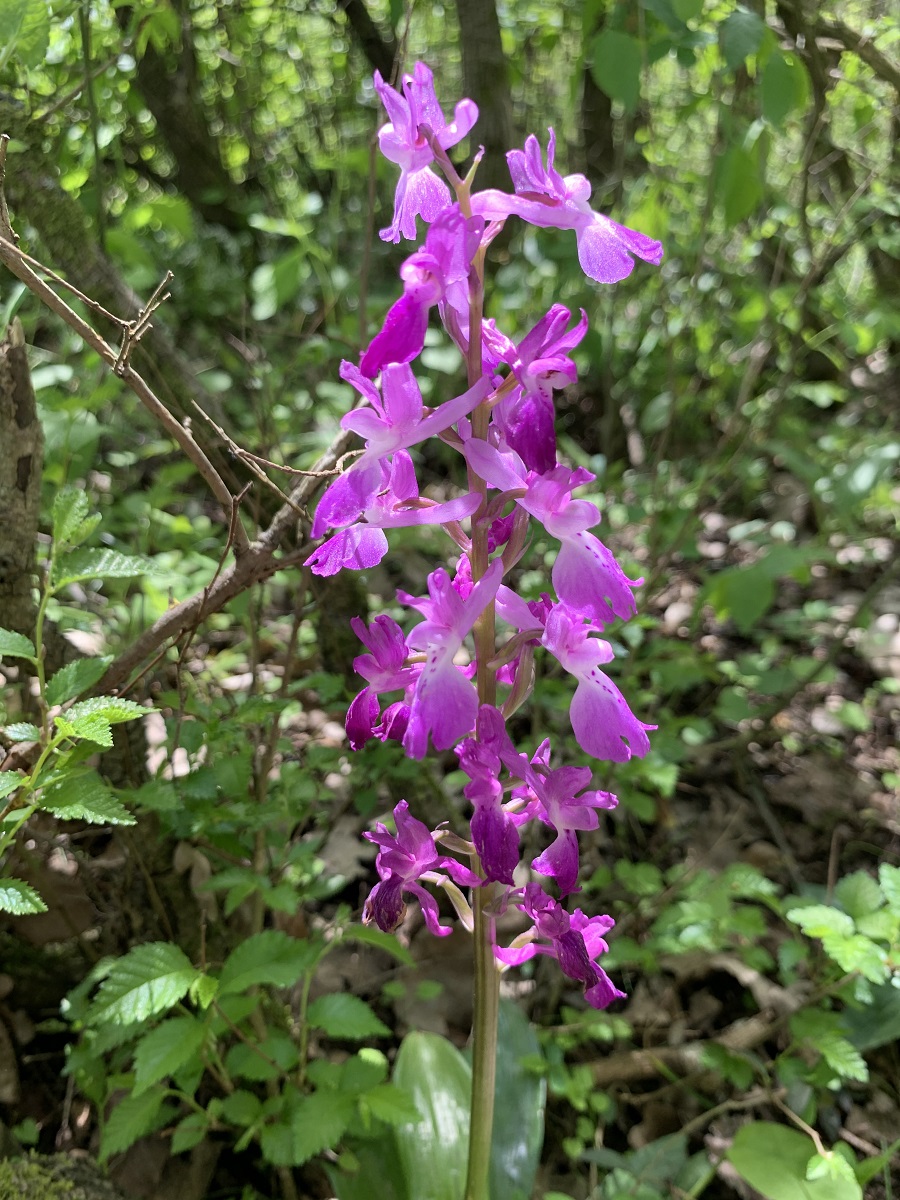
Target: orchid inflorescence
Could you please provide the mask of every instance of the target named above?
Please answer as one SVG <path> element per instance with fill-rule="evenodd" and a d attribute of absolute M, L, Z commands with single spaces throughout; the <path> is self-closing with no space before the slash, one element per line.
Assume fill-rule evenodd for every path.
<path fill-rule="evenodd" d="M 373 82 L 390 119 L 379 131 L 380 149 L 401 171 L 386 241 L 416 238 L 419 217 L 427 227 L 424 243 L 400 267 L 403 291 L 357 365 L 344 361 L 339 372 L 363 400 L 341 423 L 365 440 L 365 448 L 323 494 L 314 517 L 313 536 L 330 535 L 307 561 L 317 575 L 374 567 L 387 553 L 386 529 L 427 524 L 443 525 L 459 552 L 453 574 L 441 566 L 429 574 L 427 597 L 398 593 L 397 600 L 422 618 L 406 633 L 388 614 L 351 622 L 366 650 L 353 664 L 367 684 L 348 707 L 347 732 L 354 751 L 373 738 L 398 740 L 412 759 L 453 748 L 469 781 L 463 791 L 473 807 L 468 842 L 441 828 L 431 831 L 400 801 L 394 809 L 395 834 L 379 823 L 366 837 L 377 845 L 379 882 L 368 897 L 363 918 L 391 931 L 402 921 L 406 899 L 416 899 L 431 933 L 449 935 L 427 883 L 443 888 L 466 925 L 472 916 L 462 890 L 494 886 L 493 912 L 515 905 L 530 924 L 507 948 L 491 940 L 498 967 L 516 966 L 539 954 L 554 956 L 565 974 L 583 985 L 586 1002 L 600 1009 L 622 995 L 597 964 L 612 918 L 568 911 L 536 881 L 517 885 L 521 827 L 536 819 L 550 828 L 554 838 L 530 866 L 533 873 L 553 880 L 561 899 L 578 890 L 578 832 L 597 829 L 600 811 L 615 807 L 615 795 L 590 788 L 590 767 L 552 766 L 549 739 L 530 756 L 515 749 L 505 723 L 534 687 L 534 653 L 542 647 L 577 681 L 569 714 L 577 742 L 592 757 L 620 762 L 649 751 L 648 726 L 636 718 L 603 667 L 614 653 L 602 634 L 609 623 L 635 615 L 634 587 L 605 545 L 590 530 L 601 521 L 597 506 L 573 494 L 596 476 L 557 461 L 553 393 L 577 378 L 570 354 L 586 334 L 587 321 L 557 303 L 516 343 L 482 315 L 484 251 L 510 215 L 536 226 L 575 230 L 580 265 L 591 279 L 611 285 L 631 274 L 635 256 L 657 265 L 662 259 L 662 245 L 591 210 L 588 179 L 557 172 L 552 128 L 545 163 L 536 137 L 507 155 L 514 191 L 472 191 L 472 178 L 460 179 L 445 152 L 469 133 L 479 115 L 473 101 L 462 100 L 448 123 L 435 96 L 432 72 L 419 62 L 397 92 L 376 73 Z M 469 388 L 428 411 L 410 365 L 423 350 L 430 313 L 434 308 L 468 364 Z M 469 484 L 467 494 L 439 503 L 420 495 L 410 449 L 436 435 L 463 455 Z M 525 551 L 531 521 L 561 544 L 549 578 L 555 593 L 525 602 L 505 580 Z M 491 633 L 462 664 L 463 646 L 487 616 Z M 495 618 L 510 629 L 499 648 L 493 633 Z"/>

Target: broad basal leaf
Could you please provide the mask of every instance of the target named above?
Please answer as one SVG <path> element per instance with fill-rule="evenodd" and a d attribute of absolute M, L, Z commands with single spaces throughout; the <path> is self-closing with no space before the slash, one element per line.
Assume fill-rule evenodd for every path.
<path fill-rule="evenodd" d="M 862 1190 L 856 1181 L 843 1178 L 807 1179 L 807 1166 L 815 1152 L 815 1146 L 809 1137 L 796 1130 L 769 1122 L 753 1121 L 739 1128 L 726 1157 L 746 1182 L 769 1200 L 862 1200 Z"/>
<path fill-rule="evenodd" d="M 181 1001 L 200 974 L 179 947 L 165 941 L 139 945 L 114 964 L 88 1011 L 88 1020 L 90 1024 L 138 1022 L 168 1010 Z"/>
<path fill-rule="evenodd" d="M 468 1154 L 470 1109 L 471 1070 L 460 1052 L 446 1039 L 434 1034 L 413 1032 L 404 1038 L 396 1059 L 393 1082 L 409 1095 L 418 1114 L 418 1120 L 398 1125 L 394 1131 L 403 1175 L 410 1200 L 428 1196 L 430 1200 L 462 1200 Z"/>
<path fill-rule="evenodd" d="M 47 911 L 47 907 L 38 894 L 31 886 L 23 881 L 12 878 L 0 879 L 0 912 L 6 912 L 17 916 L 38 913 Z"/>
<path fill-rule="evenodd" d="M 206 1024 L 188 1015 L 168 1020 L 142 1038 L 135 1049 L 135 1086 L 132 1094 L 137 1097 L 154 1084 L 175 1073 L 200 1051 L 207 1033 Z"/>

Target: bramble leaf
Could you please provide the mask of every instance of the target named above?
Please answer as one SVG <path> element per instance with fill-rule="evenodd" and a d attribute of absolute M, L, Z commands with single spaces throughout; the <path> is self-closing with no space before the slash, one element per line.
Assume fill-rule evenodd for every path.
<path fill-rule="evenodd" d="M 57 591 L 72 583 L 97 579 L 122 578 L 132 578 L 146 574 L 153 569 L 149 560 L 138 556 L 126 555 L 110 549 L 78 550 L 64 555 L 56 562 L 51 582 L 53 591 Z"/>
<path fill-rule="evenodd" d="M 79 819 L 98 824 L 111 824 L 130 825 L 135 824 L 135 819 L 112 793 L 95 771 L 87 771 L 78 775 L 69 775 L 44 789 L 38 800 L 40 808 L 50 812 L 61 819 Z"/>
<path fill-rule="evenodd" d="M 143 1136 L 164 1124 L 172 1114 L 171 1108 L 163 1110 L 165 1090 L 157 1089 L 140 1095 L 130 1094 L 116 1105 L 103 1129 L 100 1147 L 100 1159 L 103 1163 L 110 1157 L 127 1149 Z"/>
<path fill-rule="evenodd" d="M 87 1019 L 90 1024 L 138 1022 L 168 1010 L 184 998 L 190 987 L 200 974 L 180 948 L 172 943 L 156 942 L 138 946 L 113 964 L 109 974 L 102 984 L 88 1011 Z"/>
<path fill-rule="evenodd" d="M 68 663 L 55 673 L 47 685 L 46 698 L 49 705 L 60 705 L 72 699 L 98 682 L 102 677 L 112 659 L 111 655 L 95 658 L 81 658 Z"/>
<path fill-rule="evenodd" d="M 389 1036 L 390 1030 L 363 1000 L 349 993 L 320 996 L 310 1006 L 306 1017 L 312 1026 L 322 1029 L 328 1036 L 356 1040 L 370 1037 Z"/>
<path fill-rule="evenodd" d="M 47 907 L 33 887 L 23 881 L 13 878 L 0 879 L 0 911 L 10 913 L 17 916 L 33 914 L 47 911 Z"/>
<path fill-rule="evenodd" d="M 0 628 L 0 657 L 21 658 L 35 659 L 36 651 L 32 641 L 24 635 L 4 628 Z"/>
<path fill-rule="evenodd" d="M 835 898 L 846 912 L 856 921 L 861 917 L 875 912 L 883 904 L 883 896 L 877 882 L 866 871 L 857 871 L 840 879 L 834 890 Z"/>
<path fill-rule="evenodd" d="M 223 996 L 243 991 L 254 985 L 265 984 L 281 987 L 289 987 L 295 984 L 305 972 L 314 965 L 320 949 L 310 942 L 292 938 L 279 930 L 266 930 L 247 939 L 230 954 L 222 969 L 219 982 L 219 995 Z"/>
<path fill-rule="evenodd" d="M 205 1024 L 191 1016 L 181 1016 L 166 1021 L 141 1039 L 135 1050 L 135 1084 L 132 1095 L 139 1096 L 154 1084 L 175 1073 L 200 1051 L 206 1037 L 207 1031 Z"/>
<path fill-rule="evenodd" d="M 302 1097 L 292 1108 L 288 1123 L 265 1127 L 261 1136 L 261 1145 L 265 1157 L 275 1166 L 299 1166 L 315 1155 L 338 1144 L 353 1117 L 355 1106 L 353 1098 L 338 1092 L 319 1090 L 313 1095 Z"/>
<path fill-rule="evenodd" d="M 119 697 L 100 696 L 87 698 L 74 704 L 64 713 L 68 720 L 74 722 L 84 717 L 99 716 L 111 724 L 122 723 L 136 719 L 153 711 L 152 709 Z"/>

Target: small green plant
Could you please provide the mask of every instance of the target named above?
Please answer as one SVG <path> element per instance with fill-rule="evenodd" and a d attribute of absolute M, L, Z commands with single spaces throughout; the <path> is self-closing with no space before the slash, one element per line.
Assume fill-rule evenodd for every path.
<path fill-rule="evenodd" d="M 46 672 L 46 626 L 49 606 L 71 585 L 97 579 L 134 578 L 149 569 L 146 560 L 109 549 L 90 549 L 83 546 L 100 522 L 99 514 L 89 515 L 89 499 L 79 488 L 61 490 L 53 505 L 53 536 L 45 568 L 33 639 L 13 631 L 0 628 L 0 658 L 20 659 L 29 665 L 37 681 L 36 719 L 7 722 L 0 732 L 7 745 L 30 743 L 34 752 L 24 757 L 32 763 L 26 771 L 8 770 L 0 774 L 0 869 L 21 830 L 36 811 L 43 811 L 63 820 L 79 820 L 102 824 L 134 824 L 134 819 L 90 761 L 94 755 L 113 746 L 113 726 L 140 718 L 151 710 L 123 697 L 99 695 L 77 700 L 100 680 L 110 662 L 109 658 L 77 658 L 62 665 L 48 680 Z M 19 878 L 0 875 L 0 911 L 21 915 L 45 911 L 46 905 L 33 887 Z"/>

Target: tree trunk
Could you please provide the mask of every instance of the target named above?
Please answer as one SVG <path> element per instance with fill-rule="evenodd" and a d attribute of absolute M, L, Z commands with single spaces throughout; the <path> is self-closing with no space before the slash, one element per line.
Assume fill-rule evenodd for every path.
<path fill-rule="evenodd" d="M 35 546 L 38 527 L 43 456 L 43 432 L 38 418 L 25 350 L 24 336 L 18 319 L 14 319 L 0 345 L 0 625 L 27 636 L 34 635 Z"/>
<path fill-rule="evenodd" d="M 477 187 L 508 190 L 510 185 L 505 155 L 514 145 L 514 136 L 508 66 L 502 47 L 500 27 L 495 3 L 491 0 L 456 0 L 460 32 L 465 95 L 478 105 L 480 117 L 473 135 L 485 150 L 485 156 L 478 170 Z"/>

